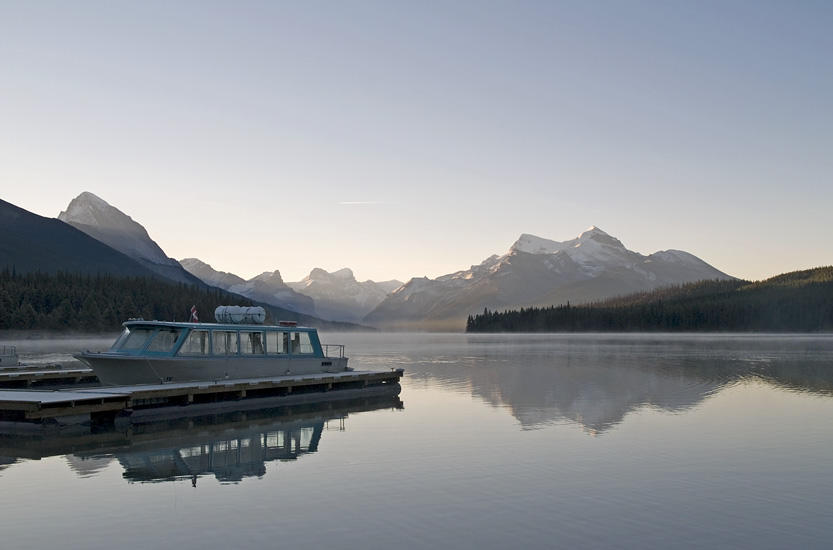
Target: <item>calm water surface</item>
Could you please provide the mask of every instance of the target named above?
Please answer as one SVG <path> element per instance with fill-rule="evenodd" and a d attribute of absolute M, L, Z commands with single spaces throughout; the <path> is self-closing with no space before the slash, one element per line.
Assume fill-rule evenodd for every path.
<path fill-rule="evenodd" d="M 100 433 L 81 427 L 58 434 L 0 435 L 0 544 L 4 548 L 225 548 L 248 547 L 385 548 L 714 548 L 831 548 L 833 537 L 833 336 L 626 336 L 330 334 L 324 341 L 347 344 L 353 368 L 379 370 L 403 366 L 406 372 L 399 397 L 357 400 L 325 407 L 304 407 L 153 424 Z M 107 342 L 67 341 L 45 345 L 18 341 L 23 361 L 60 361 L 69 351 L 106 346 Z"/>

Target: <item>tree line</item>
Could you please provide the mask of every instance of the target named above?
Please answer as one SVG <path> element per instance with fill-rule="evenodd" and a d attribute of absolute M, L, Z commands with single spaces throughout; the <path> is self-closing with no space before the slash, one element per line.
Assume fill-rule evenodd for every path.
<path fill-rule="evenodd" d="M 36 272 L 19 274 L 12 268 L 5 268 L 0 273 L 0 329 L 36 329 L 93 331 L 118 329 L 121 323 L 129 318 L 188 321 L 191 308 L 195 304 L 202 321 L 213 321 L 213 313 L 216 306 L 228 304 L 252 305 L 251 302 L 216 288 L 163 281 L 148 277 L 123 277 L 106 274 L 95 275 L 59 272 L 53 274 Z"/>
<path fill-rule="evenodd" d="M 720 281 L 704 281 L 650 291 L 590 304 L 576 306 L 569 303 L 544 307 L 532 307 L 500 312 L 486 309 L 480 314 L 468 316 L 466 332 L 595 332 L 664 331 L 794 331 L 802 332 L 833 331 L 833 266 L 784 274 L 759 282 L 738 280 Z"/>

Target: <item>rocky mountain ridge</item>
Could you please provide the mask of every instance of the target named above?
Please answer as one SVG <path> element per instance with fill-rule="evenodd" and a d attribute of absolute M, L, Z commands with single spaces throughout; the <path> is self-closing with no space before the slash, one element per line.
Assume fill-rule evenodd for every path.
<path fill-rule="evenodd" d="M 325 270 L 320 268 L 314 268 L 308 276 L 300 281 L 287 284 L 293 289 L 314 299 L 316 313 L 325 318 L 336 319 L 348 321 L 358 321 L 382 302 L 389 293 L 402 285 L 401 281 L 395 280 L 376 282 L 370 280 L 358 282 L 352 270 L 345 268 L 329 273 Z"/>
<path fill-rule="evenodd" d="M 364 318 L 364 322 L 375 326 L 391 328 L 430 328 L 459 330 L 469 314 L 480 312 L 483 308 L 504 309 L 536 305 L 589 302 L 664 286 L 706 279 L 727 279 L 731 277 L 689 253 L 677 250 L 668 250 L 645 255 L 627 249 L 620 240 L 593 226 L 574 239 L 561 242 L 523 233 L 505 254 L 491 256 L 478 265 L 434 279 L 414 278 L 391 294 Z"/>
<path fill-rule="evenodd" d="M 83 192 L 69 203 L 66 210 L 59 213 L 58 220 L 70 225 L 99 241 L 135 260 L 147 268 L 172 281 L 190 284 L 203 284 L 200 280 L 189 273 L 174 259 L 167 256 L 154 240 L 149 235 L 145 228 L 122 211 L 90 192 Z"/>
<path fill-rule="evenodd" d="M 186 258 L 180 261 L 184 268 L 208 284 L 254 299 L 289 309 L 299 313 L 314 314 L 315 308 L 314 301 L 309 297 L 295 291 L 284 282 L 279 271 L 265 272 L 248 280 L 231 273 L 216 270 L 210 265 L 196 258 Z"/>

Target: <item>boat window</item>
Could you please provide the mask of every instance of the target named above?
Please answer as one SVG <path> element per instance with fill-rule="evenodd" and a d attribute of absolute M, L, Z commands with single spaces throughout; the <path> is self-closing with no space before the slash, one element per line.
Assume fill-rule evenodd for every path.
<path fill-rule="evenodd" d="M 292 354 L 312 354 L 313 350 L 309 335 L 307 332 L 297 332 L 293 334 L 292 343 Z"/>
<path fill-rule="evenodd" d="M 270 331 L 266 333 L 267 339 L 267 354 L 286 354 L 287 350 L 288 334 L 284 332 Z"/>
<path fill-rule="evenodd" d="M 119 351 L 137 351 L 143 349 L 148 339 L 153 332 L 153 328 L 125 328 L 125 334 L 119 339 L 123 341 L 119 347 Z"/>
<path fill-rule="evenodd" d="M 206 330 L 192 330 L 186 339 L 178 354 L 181 355 L 206 355 L 210 353 L 208 331 Z"/>
<path fill-rule="evenodd" d="M 119 349 L 124 343 L 131 333 L 130 328 L 125 328 L 117 339 L 110 348 L 110 351 L 115 351 Z"/>
<path fill-rule="evenodd" d="M 172 352 L 181 332 L 181 329 L 173 328 L 160 328 L 150 343 L 146 351 L 151 352 L 157 352 L 168 353 Z"/>
<path fill-rule="evenodd" d="M 244 354 L 264 354 L 263 337 L 263 333 L 258 331 L 259 332 L 240 331 L 240 340 L 241 352 Z"/>
<path fill-rule="evenodd" d="M 212 350 L 214 355 L 230 355 L 237 354 L 238 350 L 238 335 L 236 331 L 212 331 Z"/>

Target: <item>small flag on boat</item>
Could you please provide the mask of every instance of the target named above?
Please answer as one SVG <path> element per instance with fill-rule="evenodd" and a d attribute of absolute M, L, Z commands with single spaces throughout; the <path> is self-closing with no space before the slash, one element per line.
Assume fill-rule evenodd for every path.
<path fill-rule="evenodd" d="M 197 313 L 197 309 L 195 305 L 192 305 L 191 311 L 190 322 L 195 322 L 195 323 L 199 322 L 198 316 Z"/>

